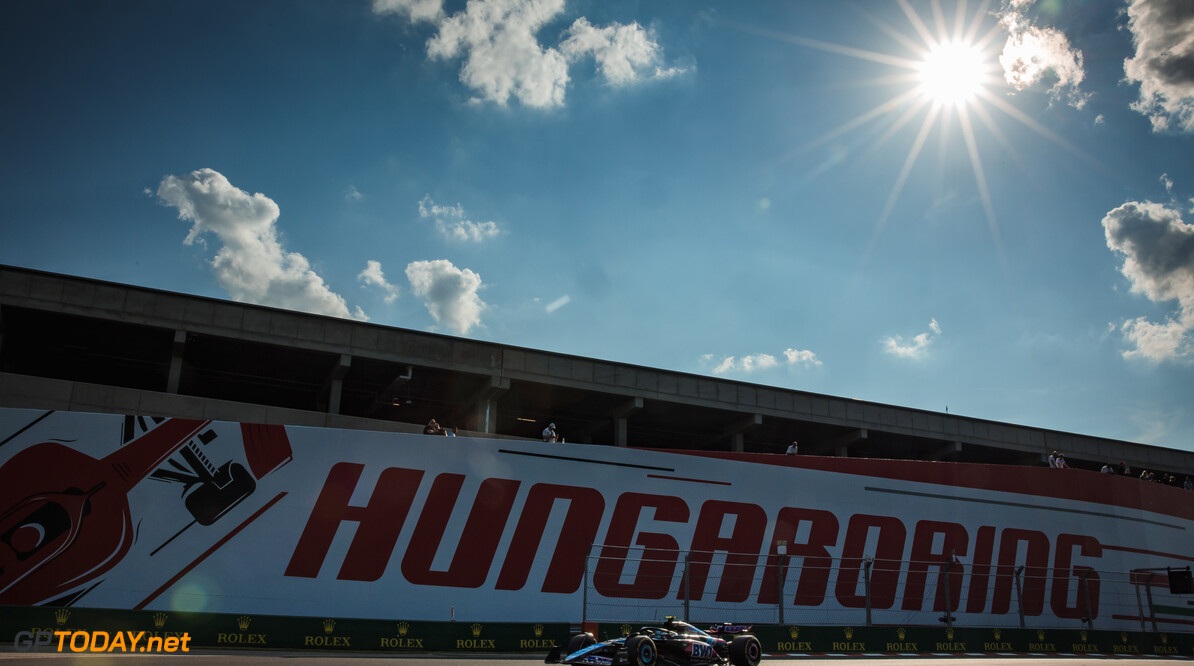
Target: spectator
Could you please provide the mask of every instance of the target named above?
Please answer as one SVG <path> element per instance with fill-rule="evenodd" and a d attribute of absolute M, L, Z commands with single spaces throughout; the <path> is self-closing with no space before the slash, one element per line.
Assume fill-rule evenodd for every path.
<path fill-rule="evenodd" d="M 1131 469 L 1122 461 L 1120 461 L 1118 467 L 1118 473 L 1125 476 L 1130 475 Z"/>
<path fill-rule="evenodd" d="M 1050 468 L 1056 468 L 1057 464 L 1058 452 L 1054 451 L 1048 456 L 1048 464 Z"/>
<path fill-rule="evenodd" d="M 442 435 L 446 434 L 445 430 L 440 425 L 435 418 L 432 418 L 424 429 L 424 434 L 431 435 Z"/>
<path fill-rule="evenodd" d="M 556 429 L 556 425 L 554 422 L 549 424 L 542 432 L 543 442 L 559 442 L 559 437 Z"/>
<path fill-rule="evenodd" d="M 1194 482 L 1192 482 L 1189 476 L 1186 476 L 1182 487 L 1186 490 L 1194 490 Z"/>
<path fill-rule="evenodd" d="M 794 441 L 787 447 L 786 454 L 789 455 L 798 455 L 798 441 Z"/>
<path fill-rule="evenodd" d="M 1053 467 L 1058 469 L 1069 468 L 1065 460 L 1064 454 L 1055 452 L 1055 456 L 1053 460 Z"/>
<path fill-rule="evenodd" d="M 456 437 L 458 432 L 458 426 L 454 426 L 449 430 L 445 430 L 445 435 L 452 437 Z"/>
<path fill-rule="evenodd" d="M 1111 463 L 1106 463 L 1100 470 L 1101 473 L 1114 474 L 1114 470 Z"/>

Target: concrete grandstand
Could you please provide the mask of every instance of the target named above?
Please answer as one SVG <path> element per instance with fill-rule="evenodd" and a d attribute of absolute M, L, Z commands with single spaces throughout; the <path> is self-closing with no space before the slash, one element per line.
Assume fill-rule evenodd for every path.
<path fill-rule="evenodd" d="M 430 418 L 474 436 L 533 438 L 551 421 L 569 442 L 666 449 L 783 453 L 790 441 L 799 440 L 802 454 L 837 456 L 1041 465 L 1052 450 L 1064 451 L 1070 466 L 1096 470 L 1106 463 L 1124 461 L 1137 473 L 1143 468 L 1178 476 L 1194 475 L 1194 453 L 1179 450 L 639 366 L 43 272 L 0 265 L 0 406 L 81 412 L 130 413 L 262 423 L 419 433 Z"/>

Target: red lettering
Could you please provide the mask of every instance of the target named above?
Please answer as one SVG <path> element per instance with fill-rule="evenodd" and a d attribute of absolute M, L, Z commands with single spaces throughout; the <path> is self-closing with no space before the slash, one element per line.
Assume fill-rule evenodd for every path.
<path fill-rule="evenodd" d="M 444 473 L 437 476 L 432 485 L 402 561 L 401 568 L 406 579 L 413 584 L 471 588 L 480 587 L 486 579 L 520 484 L 517 480 L 489 478 L 481 483 L 449 567 L 446 571 L 431 571 L 431 565 L 441 545 L 446 527 L 457 500 L 465 475 Z"/>
<path fill-rule="evenodd" d="M 777 540 L 787 541 L 787 552 L 790 557 L 802 557 L 802 562 L 793 605 L 819 606 L 824 600 L 833 563 L 828 548 L 836 545 L 840 522 L 832 512 L 820 510 L 786 507 L 778 513 L 772 544 L 758 598 L 759 604 L 776 604 L 778 592 L 778 575 L 786 578 L 788 573 L 786 564 L 783 572 L 777 572 L 778 562 Z M 801 522 L 809 522 L 808 538 L 805 543 L 796 543 L 795 539 Z"/>
<path fill-rule="evenodd" d="M 954 555 L 966 555 L 968 548 L 968 536 L 964 526 L 954 523 L 923 520 L 918 522 L 915 529 L 905 585 L 902 610 L 918 611 L 922 609 L 928 569 L 932 565 L 938 565 L 940 569 L 937 577 L 934 611 L 946 611 L 945 586 L 945 576 L 949 575 L 949 610 L 956 610 L 960 601 L 963 567 L 955 562 Z M 933 549 L 933 543 L 939 533 L 943 538 L 940 552 Z"/>
<path fill-rule="evenodd" d="M 496 590 L 518 590 L 524 587 L 543 536 L 550 513 L 556 500 L 569 500 L 568 508 L 542 588 L 542 592 L 571 593 L 576 591 L 584 580 L 586 557 L 598 531 L 605 505 L 603 496 L 596 489 L 540 483 L 531 487 L 497 581 Z"/>
<path fill-rule="evenodd" d="M 348 505 L 364 466 L 359 464 L 341 462 L 333 466 L 330 471 L 285 572 L 285 576 L 313 578 L 317 576 L 341 522 L 354 521 L 359 523 L 337 577 L 342 580 L 375 581 L 383 574 L 393 550 L 424 472 L 419 470 L 388 468 L 382 472 L 367 505 L 363 507 Z"/>
<path fill-rule="evenodd" d="M 863 608 L 866 604 L 865 593 L 858 593 L 861 566 L 868 537 L 872 528 L 877 529 L 878 533 L 873 568 L 871 574 L 871 594 L 872 608 L 881 609 L 891 608 L 895 600 L 906 536 L 906 528 L 899 518 L 855 513 L 850 519 L 843 548 L 842 562 L 834 594 L 841 605 L 848 608 Z"/>
<path fill-rule="evenodd" d="M 1091 619 L 1097 618 L 1100 586 L 1099 574 L 1091 566 L 1079 565 L 1071 566 L 1074 548 L 1078 547 L 1080 557 L 1102 557 L 1102 545 L 1093 537 L 1069 534 L 1060 534 L 1057 538 L 1057 545 L 1055 557 L 1051 598 L 1051 607 L 1055 615 L 1060 618 L 1085 618 L 1087 614 L 1087 594 L 1089 589 Z M 1068 605 L 1071 571 L 1077 583 L 1077 592 L 1074 606 Z"/>
<path fill-rule="evenodd" d="M 1030 616 L 1039 616 L 1043 610 L 1048 561 L 1049 543 L 1047 536 L 1041 531 L 1007 528 L 1001 533 L 998 563 L 992 607 L 992 614 L 1005 614 L 1009 612 L 1012 586 L 1020 543 L 1026 544 L 1025 565 L 1021 602 L 1024 614 Z"/>
<path fill-rule="evenodd" d="M 992 526 L 983 526 L 977 531 L 967 598 L 966 613 L 980 613 L 985 610 L 990 579 L 990 574 L 996 528 Z"/>
<path fill-rule="evenodd" d="M 686 593 L 691 600 L 701 600 L 714 552 L 723 551 L 727 553 L 726 560 L 716 598 L 717 602 L 743 602 L 749 597 L 758 557 L 768 523 L 766 513 L 759 505 L 713 500 L 709 500 L 703 503 L 694 532 L 688 563 L 688 580 L 683 579 L 676 598 L 683 599 Z M 730 535 L 724 538 L 720 535 L 726 516 L 735 516 L 734 527 Z"/>
<path fill-rule="evenodd" d="M 634 544 L 644 548 L 635 579 L 630 583 L 619 582 L 624 570 L 631 540 L 634 536 L 642 510 L 649 507 L 655 509 L 654 520 L 684 523 L 689 520 L 689 508 L 681 498 L 629 492 L 621 495 L 614 509 L 593 578 L 593 584 L 598 593 L 607 597 L 623 597 L 649 599 L 662 599 L 670 589 L 679 550 L 676 540 L 667 534 L 640 532 Z"/>

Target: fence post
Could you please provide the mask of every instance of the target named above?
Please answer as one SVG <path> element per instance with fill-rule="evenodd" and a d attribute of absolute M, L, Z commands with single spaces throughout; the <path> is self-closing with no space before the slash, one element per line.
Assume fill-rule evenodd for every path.
<path fill-rule="evenodd" d="M 691 549 L 686 552 L 684 563 L 684 570 L 683 574 L 685 583 L 684 594 L 684 620 L 691 623 L 690 607 L 691 569 L 690 571 Z"/>
<path fill-rule="evenodd" d="M 1088 571 L 1084 569 L 1081 573 L 1080 580 L 1082 587 L 1086 615 L 1084 619 L 1089 629 L 1093 629 L 1093 620 L 1091 608 Z"/>
<path fill-rule="evenodd" d="M 1149 608 L 1149 615 L 1153 632 L 1158 631 L 1151 591 L 1151 586 L 1153 573 L 1149 572 L 1148 575 L 1148 580 L 1145 585 L 1145 590 Z"/>
<path fill-rule="evenodd" d="M 866 626 L 872 626 L 871 584 L 870 577 L 871 566 L 874 560 L 872 556 L 867 556 L 864 560 L 864 577 Z"/>
<path fill-rule="evenodd" d="M 587 621 L 587 594 L 589 579 L 589 565 L 593 550 L 594 545 L 590 543 L 590 547 L 587 552 L 584 562 L 584 568 L 582 580 L 582 628 Z"/>
<path fill-rule="evenodd" d="M 1021 574 L 1026 566 L 1022 565 L 1015 569 L 1014 578 L 1020 627 L 1021 629 L 1025 628 L 1025 622 L 1022 599 Z"/>
<path fill-rule="evenodd" d="M 1130 578 L 1135 590 L 1138 607 L 1141 631 L 1146 632 L 1145 617 L 1140 592 L 1140 587 L 1138 579 L 1133 573 L 1130 573 Z"/>
<path fill-rule="evenodd" d="M 951 550 L 951 560 L 947 565 L 943 566 L 944 575 L 941 577 L 944 579 L 945 601 L 944 615 L 940 620 L 944 621 L 947 627 L 952 627 L 953 619 L 951 605 L 952 600 L 950 586 L 950 573 L 954 565 L 953 556 L 953 550 Z"/>
<path fill-rule="evenodd" d="M 784 613 L 784 585 L 786 581 L 785 570 L 787 562 L 787 554 L 786 541 L 777 541 L 777 561 L 778 619 L 780 625 L 785 624 Z"/>

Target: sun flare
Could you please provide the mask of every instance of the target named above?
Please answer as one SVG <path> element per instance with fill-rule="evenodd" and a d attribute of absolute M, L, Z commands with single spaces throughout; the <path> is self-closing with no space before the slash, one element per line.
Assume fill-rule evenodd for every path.
<path fill-rule="evenodd" d="M 940 148 L 936 151 L 942 165 L 960 157 L 968 161 L 997 256 L 1004 262 L 999 226 L 980 151 L 979 133 L 983 131 L 1015 162 L 1021 159 L 992 112 L 996 111 L 1078 156 L 1082 151 L 1020 110 L 996 91 L 1006 90 L 1006 76 L 997 54 L 1008 33 L 1008 26 L 987 8 L 993 0 L 980 0 L 978 7 L 968 13 L 965 0 L 956 4 L 956 14 L 949 18 L 942 0 L 927 0 L 929 12 L 923 18 L 909 0 L 895 0 L 908 23 L 904 29 L 862 11 L 864 17 L 895 43 L 891 50 L 872 50 L 762 28 L 739 26 L 761 35 L 825 52 L 888 66 L 894 73 L 870 80 L 877 86 L 897 86 L 896 93 L 802 146 L 798 152 L 836 144 L 843 135 L 868 125 L 875 128 L 861 159 L 867 158 L 898 135 L 912 136 L 906 155 L 878 219 L 864 255 L 874 248 L 916 165 L 935 131 L 939 130 Z M 965 151 L 952 151 L 950 143 L 960 140 Z M 838 156 L 829 165 L 843 161 Z M 916 128 L 905 134 L 904 128 Z"/>
<path fill-rule="evenodd" d="M 937 103 L 961 105 L 969 102 L 982 88 L 986 72 L 986 67 L 980 50 L 973 45 L 962 42 L 951 42 L 937 45 L 930 50 L 919 67 L 920 89 L 923 95 L 931 101 Z"/>

